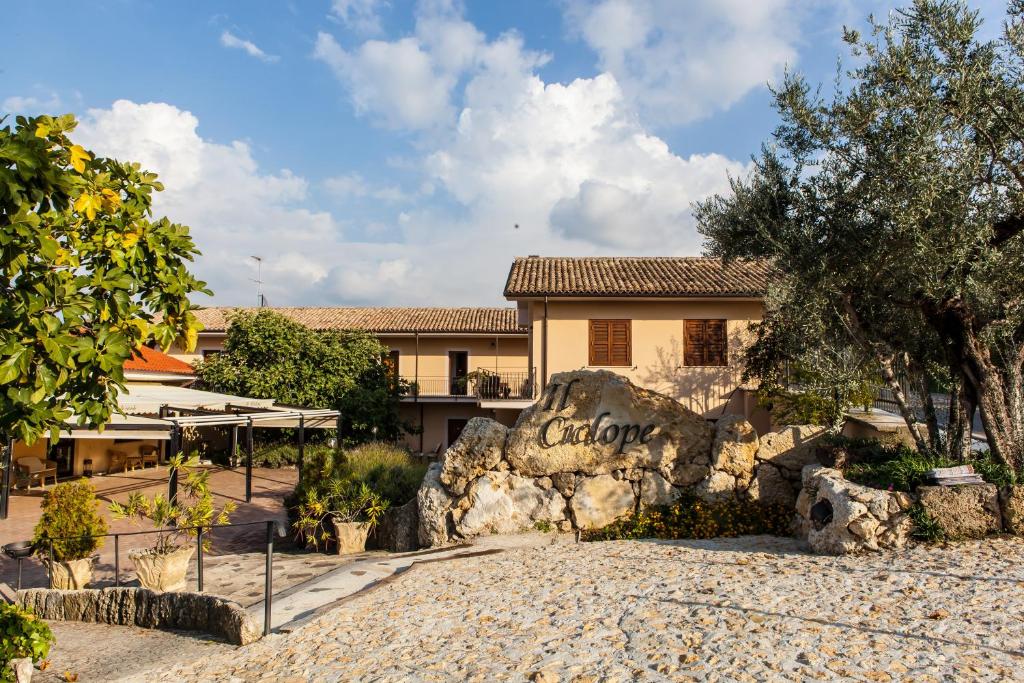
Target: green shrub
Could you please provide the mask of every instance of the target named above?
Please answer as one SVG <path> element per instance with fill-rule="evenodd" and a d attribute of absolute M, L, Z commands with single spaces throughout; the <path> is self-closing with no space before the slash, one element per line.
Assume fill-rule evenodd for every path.
<path fill-rule="evenodd" d="M 279 468 L 298 465 L 298 448 L 297 444 L 279 443 L 267 443 L 253 449 L 253 467 Z M 323 444 L 308 444 L 304 445 L 303 462 L 304 469 L 312 458 L 316 457 L 316 453 L 323 451 L 334 452 L 333 448 Z M 244 462 L 244 453 L 239 458 Z"/>
<path fill-rule="evenodd" d="M 35 527 L 33 540 L 40 554 L 48 553 L 48 545 L 44 539 L 66 539 L 53 541 L 53 558 L 57 561 L 68 561 L 86 558 L 103 545 L 104 539 L 94 537 L 107 533 L 108 527 L 106 520 L 99 513 L 95 490 L 90 482 L 84 479 L 57 484 L 49 491 L 44 492 L 41 509 L 42 514 Z"/>
<path fill-rule="evenodd" d="M 598 530 L 584 531 L 580 537 L 587 541 L 651 538 L 674 539 L 702 539 L 762 534 L 785 536 L 790 534 L 795 511 L 791 508 L 783 505 L 762 503 L 758 501 L 734 500 L 709 503 L 698 498 L 691 493 L 687 493 L 671 506 L 652 507 Z"/>
<path fill-rule="evenodd" d="M 425 475 L 427 467 L 426 463 L 416 462 L 407 450 L 393 445 L 379 442 L 372 442 L 346 452 L 342 467 L 346 475 L 357 481 L 365 482 L 371 489 L 394 506 L 404 505 L 415 497 Z"/>
<path fill-rule="evenodd" d="M 17 606 L 0 602 L 0 681 L 7 682 L 16 680 L 8 665 L 11 660 L 29 657 L 37 664 L 47 656 L 54 640 L 52 632 L 47 624 L 32 613 Z"/>
<path fill-rule="evenodd" d="M 938 522 L 928 514 L 924 507 L 920 503 L 916 503 L 908 511 L 913 523 L 912 537 L 926 543 L 935 543 L 945 540 L 945 534 Z"/>

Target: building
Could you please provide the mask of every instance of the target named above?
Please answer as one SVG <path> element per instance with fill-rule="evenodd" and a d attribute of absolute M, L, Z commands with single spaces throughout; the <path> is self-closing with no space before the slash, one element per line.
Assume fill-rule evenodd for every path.
<path fill-rule="evenodd" d="M 290 307 L 277 307 L 269 309 L 314 330 L 359 330 L 375 335 L 389 350 L 389 361 L 412 389 L 402 400 L 401 415 L 406 422 L 419 429 L 407 437 L 408 447 L 418 452 L 440 452 L 453 443 L 470 417 L 489 416 L 511 426 L 521 409 L 531 403 L 535 392 L 533 371 L 527 361 L 527 328 L 518 325 L 516 308 Z M 199 334 L 195 352 L 188 353 L 173 347 L 169 354 L 181 361 L 192 362 L 223 350 L 231 313 L 240 310 L 260 310 L 225 307 L 212 307 L 195 311 L 197 318 L 204 328 Z"/>
<path fill-rule="evenodd" d="M 538 387 L 541 391 L 554 373 L 579 369 L 607 369 L 628 377 L 633 383 L 668 395 L 711 420 L 725 413 L 744 414 L 761 430 L 767 429 L 766 416 L 758 412 L 752 391 L 742 385 L 741 351 L 750 341 L 750 324 L 763 318 L 763 299 L 771 272 L 763 262 L 737 261 L 725 263 L 719 259 L 698 257 L 604 257 L 560 258 L 532 256 L 514 259 L 503 294 L 518 305 L 519 322 L 528 329 L 528 366 L 538 368 Z"/>

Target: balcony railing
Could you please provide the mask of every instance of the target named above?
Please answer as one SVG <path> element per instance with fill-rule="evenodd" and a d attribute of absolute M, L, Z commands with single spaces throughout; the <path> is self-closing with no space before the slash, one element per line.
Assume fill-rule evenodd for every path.
<path fill-rule="evenodd" d="M 458 378 L 430 376 L 407 380 L 410 388 L 406 398 L 475 398 L 481 400 L 533 400 L 535 393 L 535 377 L 533 372 L 527 370 L 515 371 L 496 371 L 479 369 L 464 377 Z"/>

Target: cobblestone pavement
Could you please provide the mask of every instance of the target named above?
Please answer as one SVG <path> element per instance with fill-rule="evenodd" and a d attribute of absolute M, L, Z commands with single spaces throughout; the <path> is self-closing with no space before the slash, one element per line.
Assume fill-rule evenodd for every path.
<path fill-rule="evenodd" d="M 780 680 L 946 681 L 1022 680 L 1024 670 L 1024 541 L 1007 537 L 940 547 L 918 547 L 898 553 L 840 558 L 802 554 L 793 540 L 762 537 L 686 542 L 606 542 L 517 549 L 500 554 L 419 566 L 377 589 L 357 597 L 290 634 L 280 634 L 228 654 L 216 654 L 137 679 L 152 681 L 475 681 Z"/>

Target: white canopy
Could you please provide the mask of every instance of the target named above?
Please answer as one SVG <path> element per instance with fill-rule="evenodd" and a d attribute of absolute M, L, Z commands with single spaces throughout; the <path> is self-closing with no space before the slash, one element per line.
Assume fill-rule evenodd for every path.
<path fill-rule="evenodd" d="M 158 414 L 162 406 L 170 406 L 194 410 L 200 409 L 217 410 L 224 410 L 227 405 L 260 409 L 271 409 L 275 402 L 271 399 L 257 399 L 197 390 L 182 387 L 151 384 L 128 385 L 128 391 L 118 396 L 118 402 L 123 412 L 130 414 Z"/>

